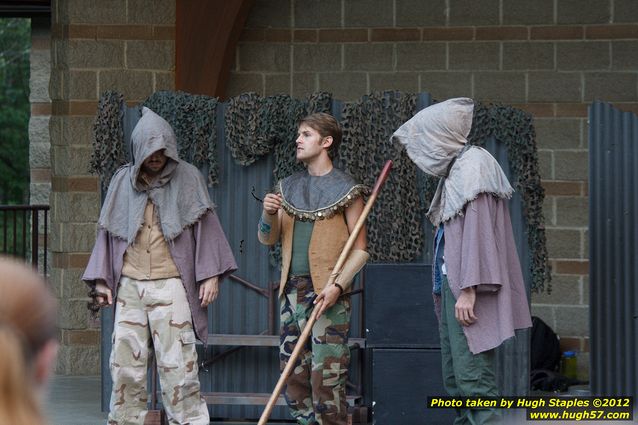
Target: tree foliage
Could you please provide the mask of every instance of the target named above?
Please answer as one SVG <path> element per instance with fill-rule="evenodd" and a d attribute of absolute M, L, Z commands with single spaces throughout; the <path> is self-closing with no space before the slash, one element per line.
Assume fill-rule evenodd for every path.
<path fill-rule="evenodd" d="M 28 127 L 30 105 L 29 100 L 29 81 L 30 20 L 17 18 L 5 18 L 0 20 L 0 204 L 14 204 L 27 203 L 28 199 L 29 173 L 28 154 L 29 150 Z"/>

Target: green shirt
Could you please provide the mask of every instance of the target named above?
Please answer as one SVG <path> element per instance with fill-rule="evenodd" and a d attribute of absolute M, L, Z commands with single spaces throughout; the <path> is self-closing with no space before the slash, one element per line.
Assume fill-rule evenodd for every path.
<path fill-rule="evenodd" d="M 289 275 L 310 275 L 310 270 L 308 253 L 311 236 L 313 230 L 314 222 L 312 221 L 305 221 L 295 220 L 294 228 L 293 232 L 292 251 L 291 263 Z"/>

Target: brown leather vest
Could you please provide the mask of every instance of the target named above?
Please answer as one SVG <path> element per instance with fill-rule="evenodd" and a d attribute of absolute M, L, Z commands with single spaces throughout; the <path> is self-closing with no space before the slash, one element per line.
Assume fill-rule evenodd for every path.
<path fill-rule="evenodd" d="M 323 290 L 346 243 L 349 236 L 349 230 L 343 213 L 339 213 L 328 219 L 315 220 L 310 240 L 308 253 L 311 277 L 315 293 L 319 294 Z M 295 219 L 287 214 L 283 214 L 281 233 L 282 251 L 282 266 L 280 283 L 279 296 L 283 295 L 284 288 L 287 281 L 291 263 L 292 241 Z"/>

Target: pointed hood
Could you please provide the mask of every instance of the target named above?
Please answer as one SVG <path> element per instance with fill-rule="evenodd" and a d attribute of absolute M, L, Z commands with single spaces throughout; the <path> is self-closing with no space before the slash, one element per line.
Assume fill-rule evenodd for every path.
<path fill-rule="evenodd" d="M 133 186 L 138 190 L 146 190 L 144 183 L 140 176 L 143 162 L 155 152 L 162 150 L 167 158 L 167 163 L 157 179 L 153 182 L 152 187 L 157 187 L 165 185 L 170 179 L 176 168 L 179 160 L 176 137 L 172 128 L 168 122 L 147 107 L 142 107 L 142 116 L 133 130 L 131 137 L 133 157 L 133 166 L 131 176 Z"/>
<path fill-rule="evenodd" d="M 179 159 L 175 134 L 168 122 L 145 106 L 142 110 L 142 115 L 132 133 L 132 142 L 133 162 L 122 167 L 114 174 L 102 207 L 98 225 L 118 237 L 132 244 L 143 222 L 144 209 L 149 200 L 155 205 L 165 240 L 171 241 L 187 227 L 194 224 L 209 210 L 213 209 L 214 205 L 211 201 L 202 175 L 196 167 Z M 168 161 L 157 177 L 149 183 L 141 177 L 142 165 L 145 159 L 162 149 Z"/>

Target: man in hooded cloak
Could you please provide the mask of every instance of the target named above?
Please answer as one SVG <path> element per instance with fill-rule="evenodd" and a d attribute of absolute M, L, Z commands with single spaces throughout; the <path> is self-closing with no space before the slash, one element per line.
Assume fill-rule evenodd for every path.
<path fill-rule="evenodd" d="M 141 118 L 132 132 L 133 162 L 121 167 L 113 176 L 99 217 L 97 239 L 82 279 L 97 293 L 97 301 L 102 304 L 116 302 L 110 366 L 113 382 L 108 423 L 112 425 L 143 424 L 147 413 L 147 370 L 149 357 L 155 354 L 161 384 L 163 404 L 171 424 L 209 424 L 208 407 L 201 396 L 195 343 L 197 338 L 205 344 L 207 339 L 207 306 L 217 298 L 219 282 L 237 268 L 232 252 L 221 227 L 202 176 L 198 169 L 178 157 L 175 135 L 169 123 L 144 106 Z"/>

